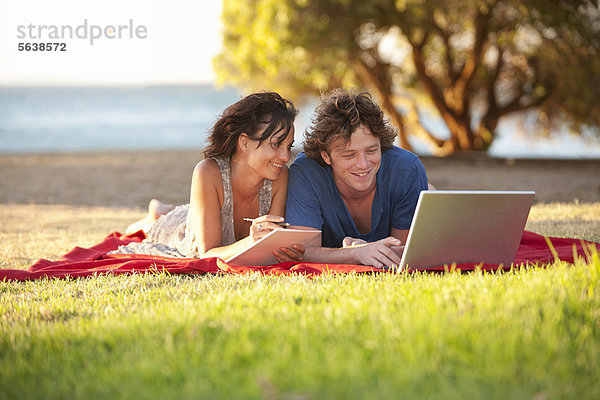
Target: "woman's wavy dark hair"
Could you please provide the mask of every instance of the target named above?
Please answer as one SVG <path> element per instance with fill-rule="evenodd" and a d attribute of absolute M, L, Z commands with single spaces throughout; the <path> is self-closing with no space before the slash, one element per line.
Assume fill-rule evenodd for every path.
<path fill-rule="evenodd" d="M 277 144 L 283 142 L 292 128 L 297 111 L 292 102 L 281 97 L 278 93 L 271 92 L 257 93 L 248 95 L 224 110 L 221 116 L 211 129 L 209 139 L 209 144 L 204 151 L 205 158 L 224 157 L 229 157 L 234 154 L 239 136 L 245 132 L 250 138 L 259 141 L 259 147 L 264 140 L 276 134 L 281 133 L 277 138 Z M 259 131 L 266 125 L 260 136 Z"/>
<path fill-rule="evenodd" d="M 326 165 L 321 156 L 321 151 L 329 151 L 330 145 L 340 137 L 347 143 L 350 139 L 353 132 L 361 125 L 368 127 L 372 135 L 379 138 L 382 152 L 392 148 L 397 133 L 384 117 L 380 107 L 374 103 L 369 93 L 363 92 L 357 94 L 348 92 L 342 89 L 336 89 L 328 94 L 317 107 L 310 126 L 305 132 L 304 151 L 307 157 L 314 159 L 322 165 Z"/>

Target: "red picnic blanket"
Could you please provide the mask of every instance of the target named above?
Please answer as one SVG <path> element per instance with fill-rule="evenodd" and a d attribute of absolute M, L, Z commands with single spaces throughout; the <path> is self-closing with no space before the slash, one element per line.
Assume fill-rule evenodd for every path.
<path fill-rule="evenodd" d="M 89 248 L 76 247 L 56 261 L 41 259 L 26 270 L 8 269 L 0 269 L 0 281 L 7 280 L 21 281 L 38 279 L 46 277 L 59 278 L 82 277 L 98 274 L 158 273 L 163 271 L 173 274 L 197 274 L 212 273 L 216 274 L 260 272 L 264 274 L 286 275 L 301 274 L 312 276 L 324 273 L 358 273 L 382 271 L 370 266 L 358 265 L 294 262 L 281 263 L 268 266 L 232 266 L 217 258 L 196 259 L 192 258 L 174 258 L 157 256 L 122 254 L 106 254 L 119 246 L 134 242 L 141 242 L 145 237 L 141 231 L 131 235 L 123 235 L 117 232 L 111 234 L 98 244 Z M 585 257 L 593 248 L 600 252 L 600 243 L 568 238 L 547 238 L 532 232 L 524 231 L 514 263 L 515 266 L 530 265 L 536 264 L 541 266 L 556 259 L 572 263 L 575 256 Z M 456 269 L 467 271 L 473 270 L 478 267 L 484 270 L 510 269 L 510 266 L 501 266 L 490 264 L 465 263 L 456 265 Z M 444 267 L 429 268 L 425 271 L 438 272 L 446 271 Z M 547 243 L 551 242 L 552 248 Z"/>

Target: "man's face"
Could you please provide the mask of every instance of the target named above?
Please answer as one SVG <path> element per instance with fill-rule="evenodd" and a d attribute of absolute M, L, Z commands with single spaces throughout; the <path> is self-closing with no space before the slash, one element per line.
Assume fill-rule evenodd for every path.
<path fill-rule="evenodd" d="M 381 162 L 381 147 L 379 139 L 372 135 L 368 127 L 361 125 L 352 133 L 349 143 L 345 143 L 341 138 L 334 141 L 330 147 L 329 152 L 323 151 L 321 153 L 323 160 L 332 167 L 334 180 L 339 191 L 345 196 L 358 196 L 369 193 L 376 185 L 376 174 L 379 169 Z"/>

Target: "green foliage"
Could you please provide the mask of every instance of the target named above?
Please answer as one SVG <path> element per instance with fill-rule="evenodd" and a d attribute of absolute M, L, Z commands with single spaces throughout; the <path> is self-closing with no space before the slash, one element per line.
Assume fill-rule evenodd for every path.
<path fill-rule="evenodd" d="M 328 15 L 318 16 L 308 15 L 302 16 L 287 3 L 277 0 L 257 0 L 252 2 L 232 1 L 224 1 L 222 18 L 225 26 L 224 37 L 225 51 L 215 59 L 215 68 L 222 82 L 231 82 L 259 90 L 267 88 L 275 88 L 286 95 L 295 97 L 308 92 L 317 93 L 335 85 L 339 86 L 352 83 L 352 71 L 347 69 L 344 61 L 348 56 L 343 49 L 332 48 L 318 55 L 301 44 L 295 44 L 299 37 L 309 40 L 307 36 L 308 30 L 298 30 L 293 26 L 297 23 L 326 31 L 322 35 L 332 34 Z M 348 37 L 339 34 L 337 38 L 348 41 Z"/>
<path fill-rule="evenodd" d="M 254 90 L 267 88 L 278 90 L 289 96 L 316 94 L 339 86 L 367 88 L 374 93 L 399 129 L 402 143 L 408 146 L 408 131 L 428 141 L 437 154 L 448 154 L 458 150 L 486 150 L 494 139 L 498 122 L 503 117 L 535 109 L 539 117 L 536 121 L 550 128 L 561 122 L 580 132 L 583 127 L 597 128 L 600 124 L 600 111 L 596 99 L 600 93 L 600 13 L 598 2 L 589 0 L 549 2 L 538 0 L 460 0 L 449 2 L 433 0 L 318 0 L 225 0 L 223 11 L 225 49 L 215 60 L 215 67 L 222 82 L 232 82 Z M 419 124 L 418 113 L 427 105 L 442 117 L 453 137 L 441 141 Z"/>

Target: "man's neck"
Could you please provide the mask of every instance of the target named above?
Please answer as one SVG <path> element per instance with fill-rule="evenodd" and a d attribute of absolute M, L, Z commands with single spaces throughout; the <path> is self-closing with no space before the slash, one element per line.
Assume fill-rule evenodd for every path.
<path fill-rule="evenodd" d="M 369 232 L 371 228 L 371 221 L 372 215 L 371 215 L 374 196 L 376 189 L 376 184 L 375 181 L 371 188 L 365 191 L 345 190 L 341 190 L 338 186 L 338 190 L 359 232 L 363 234 Z"/>
<path fill-rule="evenodd" d="M 374 194 L 376 190 L 376 180 L 374 180 L 372 185 L 366 190 L 362 191 L 358 191 L 349 187 L 343 183 L 337 181 L 334 176 L 334 182 L 338 191 L 345 202 L 352 202 L 350 203 L 360 202 L 364 201 L 368 199 L 372 199 Z"/>

